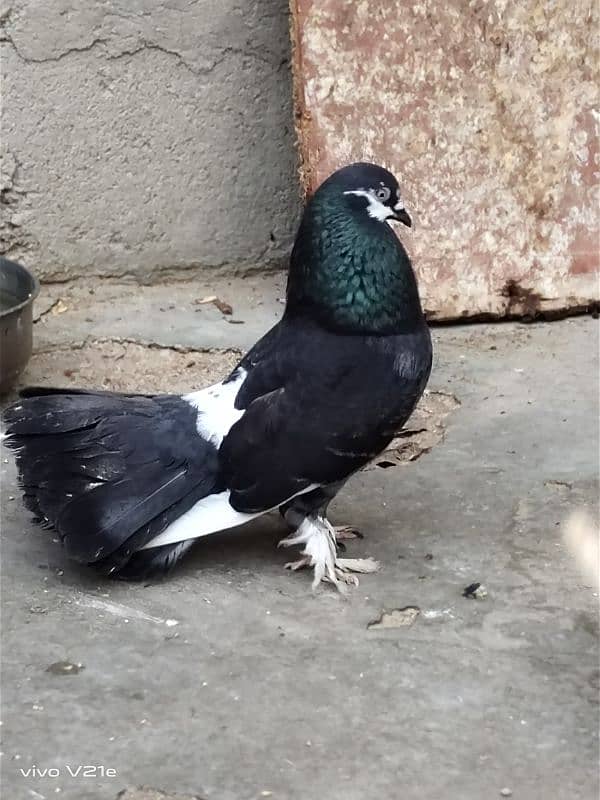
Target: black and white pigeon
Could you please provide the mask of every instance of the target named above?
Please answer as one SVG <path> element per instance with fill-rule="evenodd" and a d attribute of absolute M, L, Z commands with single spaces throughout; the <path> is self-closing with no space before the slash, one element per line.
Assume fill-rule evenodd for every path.
<path fill-rule="evenodd" d="M 221 383 L 184 395 L 141 395 L 39 388 L 24 390 L 20 400 L 5 411 L 6 444 L 15 451 L 24 502 L 41 523 L 56 530 L 71 558 L 120 577 L 139 580 L 170 569 L 200 537 L 237 526 L 277 508 L 294 531 L 279 544 L 303 546 L 302 557 L 287 567 L 313 566 L 315 588 L 323 579 L 337 586 L 358 582 L 354 573 L 375 571 L 374 560 L 338 558 L 335 530 L 326 517 L 328 505 L 348 479 L 385 449 L 410 416 L 425 388 L 431 369 L 432 347 L 410 259 L 387 220 L 412 225 L 393 175 L 377 165 L 358 163 L 339 169 L 320 186 L 306 206 L 291 257 L 285 313 Z"/>

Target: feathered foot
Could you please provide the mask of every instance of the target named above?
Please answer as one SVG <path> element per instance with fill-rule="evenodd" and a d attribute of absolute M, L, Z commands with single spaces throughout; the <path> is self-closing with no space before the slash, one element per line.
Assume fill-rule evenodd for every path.
<path fill-rule="evenodd" d="M 331 583 L 343 594 L 347 584 L 358 586 L 359 580 L 355 573 L 370 573 L 379 570 L 379 564 L 373 558 L 361 559 L 337 558 L 336 538 L 335 530 L 326 519 L 319 517 L 306 517 L 295 533 L 281 540 L 278 546 L 304 545 L 303 556 L 300 560 L 286 563 L 285 568 L 295 571 L 308 566 L 314 567 L 314 577 L 312 586 L 315 590 L 322 581 Z"/>

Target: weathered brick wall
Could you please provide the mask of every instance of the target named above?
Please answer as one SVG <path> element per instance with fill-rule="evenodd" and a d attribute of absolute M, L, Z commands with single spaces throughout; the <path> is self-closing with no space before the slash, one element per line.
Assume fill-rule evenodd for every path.
<path fill-rule="evenodd" d="M 400 234 L 413 255 L 430 315 L 445 318 L 485 314 L 527 314 L 581 306 L 598 297 L 598 217 L 597 58 L 598 4 L 593 0 L 508 0 L 389 2 L 378 0 L 291 0 L 295 26 L 295 88 L 305 183 L 309 190 L 340 164 L 363 159 L 384 163 L 399 176 L 415 227 Z"/>

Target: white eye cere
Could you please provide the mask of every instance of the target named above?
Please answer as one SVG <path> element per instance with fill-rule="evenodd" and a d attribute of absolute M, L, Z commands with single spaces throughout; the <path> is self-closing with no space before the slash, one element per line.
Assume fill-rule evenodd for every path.
<path fill-rule="evenodd" d="M 383 222 L 394 214 L 388 205 L 385 205 L 385 200 L 381 199 L 377 196 L 378 192 L 383 191 L 387 192 L 386 197 L 389 200 L 391 193 L 387 187 L 379 187 L 377 190 L 369 189 L 348 190 L 343 193 L 346 195 L 353 195 L 366 198 L 368 202 L 367 207 L 367 212 L 370 217 L 379 221 Z"/>
<path fill-rule="evenodd" d="M 385 186 L 381 186 L 375 190 L 375 195 L 377 199 L 384 203 L 388 201 L 391 195 L 391 192 L 389 188 Z"/>

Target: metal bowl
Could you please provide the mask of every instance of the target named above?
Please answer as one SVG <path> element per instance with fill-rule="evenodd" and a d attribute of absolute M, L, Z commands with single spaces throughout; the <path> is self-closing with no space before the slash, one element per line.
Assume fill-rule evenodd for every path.
<path fill-rule="evenodd" d="M 32 350 L 33 318 L 33 303 L 39 292 L 39 284 L 36 278 L 20 264 L 0 257 L 0 395 L 10 390 L 29 361 Z"/>

